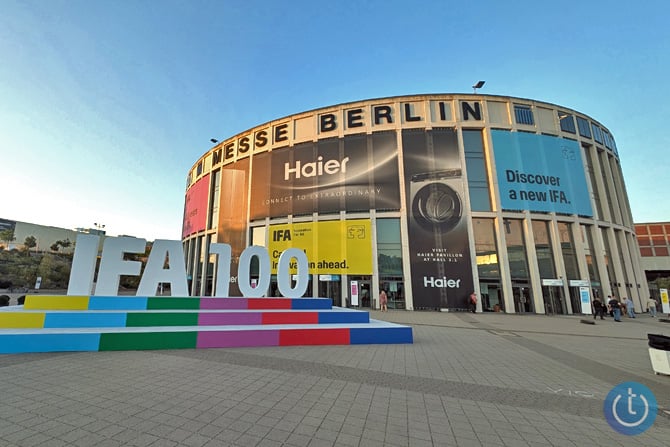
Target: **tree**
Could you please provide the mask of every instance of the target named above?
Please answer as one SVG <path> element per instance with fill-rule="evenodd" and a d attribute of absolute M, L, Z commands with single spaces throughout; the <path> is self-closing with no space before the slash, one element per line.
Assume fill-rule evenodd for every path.
<path fill-rule="evenodd" d="M 66 248 L 70 247 L 73 243 L 68 239 L 64 239 L 66 240 L 59 240 L 50 246 L 50 249 L 55 252 L 59 251 L 60 247 Z"/>
<path fill-rule="evenodd" d="M 0 231 L 0 240 L 7 242 L 7 248 L 9 248 L 9 244 L 11 244 L 11 242 L 15 240 L 14 230 L 13 228 L 10 228 Z"/>
<path fill-rule="evenodd" d="M 24 245 L 28 251 L 29 250 L 37 246 L 37 239 L 33 236 L 32 235 L 25 238 Z"/>

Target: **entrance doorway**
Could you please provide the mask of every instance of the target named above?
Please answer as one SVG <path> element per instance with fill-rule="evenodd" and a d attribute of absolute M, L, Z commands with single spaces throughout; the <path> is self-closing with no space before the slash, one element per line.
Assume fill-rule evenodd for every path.
<path fill-rule="evenodd" d="M 513 283 L 512 286 L 514 305 L 515 311 L 521 314 L 526 313 L 530 313 L 534 312 L 534 308 L 533 301 L 531 295 L 531 289 L 527 283 Z"/>
<path fill-rule="evenodd" d="M 570 286 L 569 289 L 570 296 L 570 300 L 572 307 L 572 314 L 583 314 L 582 310 L 581 297 L 580 287 Z"/>
<path fill-rule="evenodd" d="M 358 305 L 355 306 L 351 303 L 351 299 L 347 300 L 347 307 L 364 308 L 371 309 L 374 304 L 374 300 L 372 299 L 372 295 L 371 278 L 368 276 L 355 276 L 353 277 L 349 277 L 350 281 L 356 281 L 358 285 Z"/>
<path fill-rule="evenodd" d="M 505 311 L 502 288 L 499 282 L 488 282 L 480 281 L 480 286 L 482 310 L 484 312 L 503 312 Z"/>
<path fill-rule="evenodd" d="M 542 286 L 542 290 L 545 307 L 545 314 L 550 315 L 567 314 L 567 308 L 562 286 L 548 286 Z"/>
<path fill-rule="evenodd" d="M 333 306 L 340 306 L 341 294 L 341 283 L 339 275 L 320 275 L 318 283 L 318 297 L 325 298 L 330 298 Z"/>

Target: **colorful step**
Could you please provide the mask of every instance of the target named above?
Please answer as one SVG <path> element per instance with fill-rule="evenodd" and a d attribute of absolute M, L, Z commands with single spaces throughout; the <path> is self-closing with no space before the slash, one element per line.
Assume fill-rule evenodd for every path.
<path fill-rule="evenodd" d="M 26 297 L 25 305 L 0 308 L 0 354 L 10 354 L 35 352 L 223 348 L 234 347 L 319 345 L 382 344 L 413 343 L 412 328 L 370 319 L 369 312 L 333 307 L 330 298 L 225 298 L 195 297 L 123 297 L 30 295 Z"/>
<path fill-rule="evenodd" d="M 44 311 L 22 310 L 0 312 L 0 328 L 74 328 L 119 327 L 187 326 L 254 325 L 285 324 L 289 325 L 300 324 L 369 323 L 369 313 L 337 308 L 331 310 L 313 311 L 257 311 L 253 310 L 239 311 L 93 311 Z"/>
<path fill-rule="evenodd" d="M 228 297 L 224 298 L 214 297 L 161 297 L 109 296 L 64 296 L 42 295 L 28 295 L 25 300 L 24 308 L 34 310 L 193 310 L 259 310 L 264 309 L 307 310 L 332 309 L 332 300 L 325 298 L 246 298 Z"/>
<path fill-rule="evenodd" d="M 278 325 L 236 327 L 224 326 L 198 327 L 115 328 L 16 330 L 0 330 L 0 354 L 10 354 L 36 352 L 134 350 L 223 348 L 240 347 L 319 345 L 392 344 L 413 343 L 412 327 L 372 320 L 372 322 L 354 327 L 343 327 L 339 325 L 306 325 L 294 327 Z"/>

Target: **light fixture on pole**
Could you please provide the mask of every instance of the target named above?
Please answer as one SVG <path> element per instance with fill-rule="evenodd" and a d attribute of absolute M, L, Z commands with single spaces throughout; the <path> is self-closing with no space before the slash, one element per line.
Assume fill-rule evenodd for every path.
<path fill-rule="evenodd" d="M 476 84 L 472 86 L 473 90 L 473 93 L 476 93 L 478 88 L 479 89 L 482 88 L 486 81 L 481 80 L 476 83 Z"/>
<path fill-rule="evenodd" d="M 94 223 L 94 225 L 96 229 L 96 234 L 100 235 L 105 234 L 104 227 L 105 229 L 105 224 L 98 223 Z"/>
<path fill-rule="evenodd" d="M 211 142 L 214 144 L 218 143 L 218 140 L 213 138 L 211 138 L 210 141 Z"/>

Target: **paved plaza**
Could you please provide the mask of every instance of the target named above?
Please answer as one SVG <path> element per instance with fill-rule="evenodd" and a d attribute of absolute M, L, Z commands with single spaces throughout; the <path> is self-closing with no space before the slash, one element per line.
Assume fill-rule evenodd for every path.
<path fill-rule="evenodd" d="M 0 445 L 5 446 L 380 446 L 670 446 L 670 388 L 670 377 L 655 375 L 648 356 L 647 333 L 670 334 L 670 325 L 644 315 L 615 324 L 610 318 L 592 325 L 580 324 L 581 317 L 391 311 L 387 313 L 372 312 L 372 317 L 413 326 L 414 345 L 375 345 L 31 354 L 0 356 Z M 613 386 L 626 381 L 640 382 L 652 389 L 661 408 L 653 426 L 640 436 L 623 436 L 610 427 L 603 416 L 603 401 Z"/>

